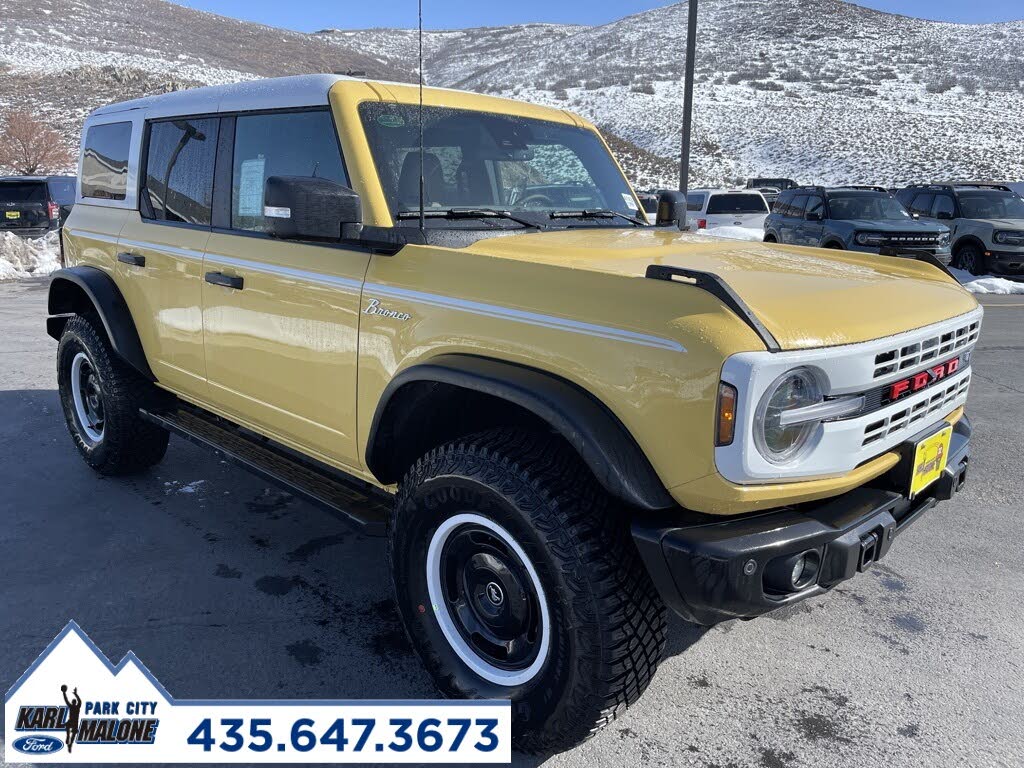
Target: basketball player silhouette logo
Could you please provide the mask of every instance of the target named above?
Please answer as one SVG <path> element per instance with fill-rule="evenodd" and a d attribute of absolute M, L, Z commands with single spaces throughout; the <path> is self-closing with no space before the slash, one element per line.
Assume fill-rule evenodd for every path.
<path fill-rule="evenodd" d="M 66 722 L 66 736 L 65 743 L 70 755 L 72 747 L 79 730 L 80 711 L 82 702 L 77 690 L 77 687 L 73 689 L 73 699 L 69 700 L 67 696 L 67 685 L 61 685 L 61 690 L 63 697 L 68 709 L 68 714 Z"/>

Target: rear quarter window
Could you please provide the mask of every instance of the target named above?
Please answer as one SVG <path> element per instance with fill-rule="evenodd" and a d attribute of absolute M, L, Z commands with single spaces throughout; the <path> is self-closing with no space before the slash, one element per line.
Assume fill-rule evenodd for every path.
<path fill-rule="evenodd" d="M 131 142 L 132 124 L 127 122 L 95 125 L 88 129 L 83 150 L 81 177 L 82 197 L 111 200 L 124 200 L 126 196 L 128 168 L 128 160 Z"/>
<path fill-rule="evenodd" d="M 66 205 L 74 203 L 75 195 L 75 181 L 71 179 L 62 179 L 58 180 L 50 180 L 48 183 L 50 197 L 59 204 Z"/>

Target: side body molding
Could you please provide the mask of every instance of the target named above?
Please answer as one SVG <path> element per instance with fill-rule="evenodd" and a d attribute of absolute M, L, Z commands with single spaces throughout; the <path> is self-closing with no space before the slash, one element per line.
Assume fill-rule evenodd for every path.
<path fill-rule="evenodd" d="M 50 336 L 59 340 L 70 315 L 77 314 L 90 309 L 96 312 L 102 323 L 115 353 L 152 382 L 156 380 L 146 358 L 131 312 L 118 287 L 110 276 L 98 268 L 85 266 L 78 266 L 59 270 L 53 274 L 49 290 L 47 331 Z"/>
<path fill-rule="evenodd" d="M 675 504 L 640 447 L 620 420 L 603 404 L 582 388 L 553 374 L 508 362 L 462 354 L 447 354 L 406 369 L 393 378 L 381 396 L 372 423 L 366 450 L 367 466 L 381 482 L 390 483 L 399 479 L 389 461 L 395 451 L 398 440 L 390 428 L 394 415 L 388 411 L 394 395 L 407 385 L 418 383 L 442 384 L 483 394 L 511 403 L 531 413 L 556 431 L 575 448 L 600 483 L 609 493 L 638 508 L 649 510 L 668 509 Z"/>

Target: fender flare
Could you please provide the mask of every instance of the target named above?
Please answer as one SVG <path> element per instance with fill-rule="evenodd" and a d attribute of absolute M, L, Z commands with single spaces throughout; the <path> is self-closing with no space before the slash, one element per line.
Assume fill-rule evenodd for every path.
<path fill-rule="evenodd" d="M 529 411 L 556 431 L 576 450 L 598 481 L 609 493 L 633 506 L 647 510 L 666 509 L 676 505 L 641 448 L 621 421 L 600 401 L 584 389 L 556 375 L 509 362 L 463 354 L 445 354 L 403 370 L 391 380 L 381 397 L 372 422 L 366 449 L 366 465 L 381 482 L 397 482 L 386 471 L 392 438 L 385 427 L 389 405 L 394 395 L 405 386 L 415 382 L 439 383 L 470 390 L 502 399 Z"/>
<path fill-rule="evenodd" d="M 115 353 L 150 381 L 156 381 L 145 355 L 131 312 L 122 294 L 113 279 L 106 272 L 94 267 L 78 266 L 55 271 L 49 287 L 47 333 L 58 341 L 70 316 L 81 313 L 80 294 L 84 294 L 101 321 Z"/>

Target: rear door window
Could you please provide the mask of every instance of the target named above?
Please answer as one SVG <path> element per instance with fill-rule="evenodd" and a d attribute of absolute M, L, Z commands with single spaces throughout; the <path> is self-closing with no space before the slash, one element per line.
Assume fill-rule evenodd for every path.
<path fill-rule="evenodd" d="M 41 182 L 0 182 L 0 202 L 9 203 L 41 203 L 46 202 L 46 185 Z"/>
<path fill-rule="evenodd" d="M 143 216 L 156 220 L 187 223 L 208 226 L 211 222 L 212 196 L 219 120 L 214 118 L 164 120 L 150 125 L 147 149 L 144 195 L 149 205 Z"/>
<path fill-rule="evenodd" d="M 708 203 L 707 211 L 708 215 L 721 214 L 759 214 L 768 212 L 767 206 L 762 196 L 758 194 L 737 193 L 712 195 Z"/>
<path fill-rule="evenodd" d="M 91 126 L 87 132 L 82 162 L 81 183 L 83 197 L 112 200 L 124 200 L 126 195 L 129 156 L 132 127 L 131 122 L 122 122 Z"/>
<path fill-rule="evenodd" d="M 809 195 L 799 195 L 794 198 L 787 208 L 786 214 L 788 217 L 799 218 L 803 218 Z"/>
<path fill-rule="evenodd" d="M 231 221 L 232 228 L 265 233 L 268 229 L 264 213 L 264 189 L 267 178 L 274 176 L 299 176 L 326 179 L 349 186 L 340 152 L 337 135 L 329 111 L 319 110 L 288 113 L 277 113 L 257 115 L 239 115 L 236 121 L 233 165 Z"/>

